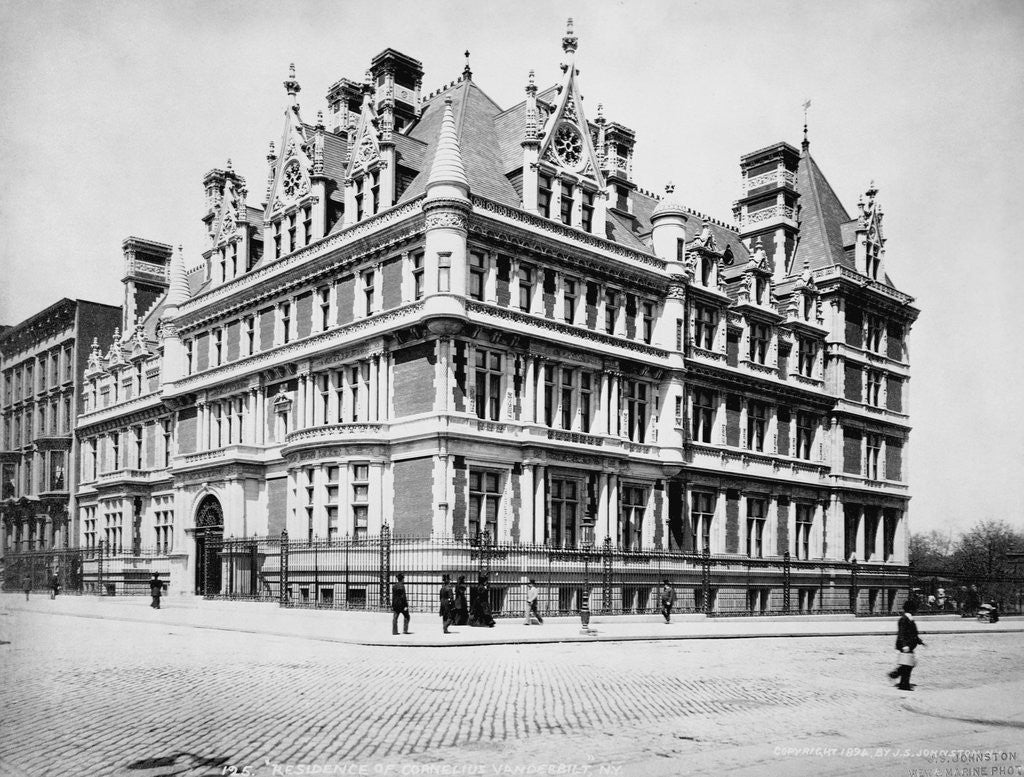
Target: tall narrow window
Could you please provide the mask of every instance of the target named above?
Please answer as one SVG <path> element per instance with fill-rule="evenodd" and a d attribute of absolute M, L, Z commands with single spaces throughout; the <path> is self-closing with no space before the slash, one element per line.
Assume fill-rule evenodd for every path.
<path fill-rule="evenodd" d="M 813 523 L 814 509 L 813 505 L 797 503 L 795 507 L 795 523 L 796 535 L 794 544 L 797 559 L 804 560 L 810 559 L 810 539 Z"/>
<path fill-rule="evenodd" d="M 581 372 L 580 377 L 580 392 L 579 399 L 580 429 L 583 433 L 589 433 L 591 428 L 592 384 L 592 378 L 591 373 Z"/>
<path fill-rule="evenodd" d="M 296 216 L 294 213 L 288 216 L 288 251 L 291 252 L 295 250 L 298 246 L 296 238 Z"/>
<path fill-rule="evenodd" d="M 563 320 L 568 323 L 573 323 L 575 319 L 578 291 L 578 286 L 576 281 L 571 279 L 565 279 L 563 282 Z"/>
<path fill-rule="evenodd" d="M 882 353 L 883 338 L 886 328 L 886 321 L 880 316 L 870 314 L 866 316 L 867 322 L 867 337 L 865 347 L 870 351 L 877 353 Z"/>
<path fill-rule="evenodd" d="M 291 304 L 288 302 L 282 302 L 279 309 L 282 343 L 287 344 L 291 338 Z"/>
<path fill-rule="evenodd" d="M 710 552 L 710 544 L 715 505 L 715 495 L 711 493 L 699 492 L 691 492 L 691 516 L 693 543 L 693 552 Z"/>
<path fill-rule="evenodd" d="M 544 422 L 546 426 L 552 427 L 554 418 L 555 380 L 555 369 L 553 365 L 547 364 L 543 366 L 544 372 Z"/>
<path fill-rule="evenodd" d="M 883 380 L 883 376 L 881 372 L 874 370 L 868 370 L 866 384 L 866 403 L 874 407 L 881 407 L 881 389 Z"/>
<path fill-rule="evenodd" d="M 654 305 L 650 302 L 641 302 L 642 328 L 642 336 L 643 342 L 648 344 L 652 343 L 654 319 Z"/>
<path fill-rule="evenodd" d="M 169 418 L 161 421 L 163 435 L 163 447 L 162 466 L 165 468 L 170 465 L 171 451 L 171 440 L 172 426 Z"/>
<path fill-rule="evenodd" d="M 798 366 L 799 374 L 806 377 L 813 377 L 814 373 L 814 369 L 817 353 L 817 345 L 814 340 L 804 337 L 798 337 Z"/>
<path fill-rule="evenodd" d="M 361 406 L 363 378 L 363 372 L 361 364 L 350 367 L 349 384 L 350 397 L 351 419 L 352 422 L 357 422 L 361 420 Z"/>
<path fill-rule="evenodd" d="M 876 434 L 866 434 L 867 460 L 867 478 L 871 480 L 880 480 L 880 469 L 879 465 L 881 446 L 881 436 Z"/>
<path fill-rule="evenodd" d="M 143 426 L 133 426 L 134 450 L 134 464 L 137 469 L 141 469 L 144 467 L 143 444 Z"/>
<path fill-rule="evenodd" d="M 371 175 L 370 203 L 371 211 L 371 215 L 379 212 L 381 208 L 380 195 L 380 173 L 375 170 Z"/>
<path fill-rule="evenodd" d="M 486 269 L 484 254 L 475 251 L 470 253 L 469 272 L 469 297 L 476 300 L 483 300 L 484 296 Z"/>
<path fill-rule="evenodd" d="M 222 364 L 223 354 L 223 331 L 220 327 L 213 330 L 213 356 L 214 365 L 218 365 Z"/>
<path fill-rule="evenodd" d="M 330 326 L 330 287 L 321 287 L 318 291 L 318 295 L 320 314 L 320 331 L 326 331 Z"/>
<path fill-rule="evenodd" d="M 121 468 L 120 449 L 120 432 L 113 432 L 110 436 L 111 443 L 112 465 L 113 465 L 112 469 L 116 471 Z"/>
<path fill-rule="evenodd" d="M 747 418 L 747 449 L 754 451 L 763 451 L 765 439 L 767 419 L 767 410 L 766 405 L 760 402 L 750 401 L 748 405 Z"/>
<path fill-rule="evenodd" d="M 560 405 L 561 409 L 561 428 L 569 431 L 572 427 L 573 413 L 574 374 L 572 369 L 562 369 Z"/>
<path fill-rule="evenodd" d="M 582 201 L 582 214 L 581 227 L 584 231 L 591 232 L 593 224 L 594 201 L 595 197 L 594 193 L 584 191 Z"/>
<path fill-rule="evenodd" d="M 336 539 L 339 533 L 339 485 L 340 466 L 335 465 L 326 467 L 325 502 L 327 522 L 327 537 L 329 541 Z"/>
<path fill-rule="evenodd" d="M 713 350 L 718 314 L 715 308 L 702 304 L 698 304 L 695 311 L 694 330 L 694 344 L 698 347 L 708 351 Z"/>
<path fill-rule="evenodd" d="M 810 460 L 812 457 L 812 449 L 816 424 L 816 420 L 814 416 L 805 412 L 799 412 L 796 414 L 797 422 L 796 455 L 799 459 Z"/>
<path fill-rule="evenodd" d="M 691 420 L 691 436 L 695 442 L 711 443 L 716 408 L 715 395 L 710 389 L 696 388 L 693 394 L 693 416 Z"/>
<path fill-rule="evenodd" d="M 315 480 L 315 472 L 313 468 L 306 468 L 302 470 L 303 474 L 304 498 L 308 542 L 313 542 L 315 534 L 314 531 L 314 502 Z"/>
<path fill-rule="evenodd" d="M 518 284 L 519 290 L 519 308 L 525 312 L 530 312 L 533 293 L 533 286 L 534 278 L 532 268 L 521 266 L 519 269 L 519 280 Z"/>
<path fill-rule="evenodd" d="M 192 374 L 194 367 L 194 345 L 193 340 L 190 339 L 185 341 L 186 363 L 187 374 Z"/>
<path fill-rule="evenodd" d="M 235 434 L 233 439 L 239 444 L 245 443 L 244 436 L 244 425 L 243 421 L 244 415 L 244 400 L 240 397 L 232 401 L 234 407 L 235 421 Z"/>
<path fill-rule="evenodd" d="M 252 355 L 255 351 L 255 316 L 249 316 L 244 319 L 245 339 L 247 346 L 246 355 Z"/>
<path fill-rule="evenodd" d="M 364 271 L 361 275 L 362 279 L 364 302 L 363 315 L 368 316 L 374 312 L 375 292 L 375 271 L 372 269 Z"/>
<path fill-rule="evenodd" d="M 550 544 L 555 547 L 575 548 L 577 543 L 577 523 L 579 510 L 578 493 L 578 483 L 573 480 L 552 479 L 550 483 L 550 507 L 551 511 Z"/>
<path fill-rule="evenodd" d="M 476 414 L 480 419 L 498 420 L 500 413 L 502 382 L 502 354 L 482 349 L 476 349 Z"/>
<path fill-rule="evenodd" d="M 766 509 L 766 500 L 759 498 L 747 498 L 747 556 L 753 558 L 763 558 L 763 545 Z"/>
<path fill-rule="evenodd" d="M 351 465 L 352 513 L 352 530 L 353 538 L 357 540 L 364 540 L 368 538 L 369 488 L 369 465 L 365 463 Z"/>
<path fill-rule="evenodd" d="M 545 218 L 551 218 L 550 208 L 552 196 L 552 180 L 550 176 L 542 174 L 538 176 L 538 210 L 540 215 Z"/>
<path fill-rule="evenodd" d="M 310 205 L 303 208 L 303 223 L 304 245 L 309 245 L 312 239 L 312 214 Z"/>
<path fill-rule="evenodd" d="M 767 359 L 768 347 L 770 336 L 770 329 L 767 325 L 754 323 L 750 325 L 749 354 L 749 360 L 754 363 L 765 364 Z"/>
<path fill-rule="evenodd" d="M 614 334 L 618 312 L 618 293 L 612 289 L 605 292 L 605 320 L 604 324 L 605 332 L 609 334 Z"/>
<path fill-rule="evenodd" d="M 231 245 L 231 278 L 237 277 L 238 273 L 238 243 L 234 241 Z"/>
<path fill-rule="evenodd" d="M 499 511 L 501 492 L 501 476 L 496 472 L 472 470 L 469 476 L 469 512 L 467 525 L 469 537 L 473 539 L 477 538 L 485 530 L 493 541 L 497 535 L 497 520 Z"/>
<path fill-rule="evenodd" d="M 569 183 L 562 182 L 560 186 L 561 191 L 560 212 L 560 218 L 563 224 L 571 225 L 572 213 L 574 204 L 573 195 L 573 186 Z"/>
<path fill-rule="evenodd" d="M 636 486 L 623 485 L 621 489 L 620 505 L 621 535 L 620 541 L 623 549 L 641 549 L 642 545 L 644 520 L 646 511 L 647 495 L 646 489 Z"/>
<path fill-rule="evenodd" d="M 423 299 L 424 293 L 424 256 L 423 252 L 418 252 L 413 254 L 411 258 L 412 266 L 413 298 L 415 300 Z"/>
<path fill-rule="evenodd" d="M 629 380 L 623 380 L 627 428 L 626 433 L 629 440 L 640 443 L 645 441 L 648 405 L 648 384 L 639 381 Z"/>
<path fill-rule="evenodd" d="M 279 219 L 274 222 L 274 233 L 273 237 L 274 247 L 274 255 L 276 259 L 282 256 L 281 247 L 281 220 Z"/>

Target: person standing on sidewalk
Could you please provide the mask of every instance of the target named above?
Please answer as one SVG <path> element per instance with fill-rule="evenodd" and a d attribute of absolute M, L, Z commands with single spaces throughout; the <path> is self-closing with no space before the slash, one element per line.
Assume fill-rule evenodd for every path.
<path fill-rule="evenodd" d="M 404 585 L 404 574 L 399 572 L 396 576 L 396 581 L 392 587 L 391 604 L 393 615 L 392 627 L 393 629 L 393 635 L 398 635 L 398 619 L 400 614 L 404 617 L 403 634 L 409 634 L 410 615 L 406 593 Z"/>
<path fill-rule="evenodd" d="M 51 600 L 55 599 L 59 592 L 60 585 L 59 584 L 59 577 L 55 574 L 51 576 L 50 584 L 51 594 Z"/>
<path fill-rule="evenodd" d="M 23 588 L 25 596 L 27 602 L 32 588 L 32 579 L 30 575 L 26 574 L 23 580 Z"/>
<path fill-rule="evenodd" d="M 160 601 L 163 589 L 166 588 L 166 584 L 159 579 L 159 573 L 153 571 L 153 576 L 149 583 L 152 600 L 151 603 L 151 607 L 155 609 L 160 609 Z"/>
<path fill-rule="evenodd" d="M 897 668 L 888 674 L 891 679 L 899 678 L 898 688 L 903 691 L 913 691 L 910 681 L 911 673 L 917 661 L 914 653 L 916 646 L 925 644 L 919 637 L 918 630 L 913 616 L 917 611 L 916 601 L 909 600 L 903 604 L 904 613 L 898 621 L 898 631 L 895 646 L 899 652 Z"/>
<path fill-rule="evenodd" d="M 539 594 L 539 590 L 534 579 L 530 578 L 528 584 L 528 588 L 526 600 L 526 604 L 524 625 L 531 625 L 531 616 L 536 618 L 539 625 L 543 625 L 543 619 L 540 614 L 537 606 Z"/>
<path fill-rule="evenodd" d="M 464 575 L 460 575 L 454 590 L 455 598 L 455 608 L 454 625 L 467 625 L 469 620 L 469 611 L 467 601 L 467 589 Z"/>
<path fill-rule="evenodd" d="M 666 623 L 670 623 L 671 613 L 675 600 L 675 591 L 668 578 L 663 580 L 663 587 L 661 591 L 661 596 L 662 614 Z"/>
<path fill-rule="evenodd" d="M 449 574 L 442 574 L 442 586 L 439 591 L 439 614 L 442 620 L 443 634 L 449 634 L 448 628 L 454 622 L 454 595 Z"/>

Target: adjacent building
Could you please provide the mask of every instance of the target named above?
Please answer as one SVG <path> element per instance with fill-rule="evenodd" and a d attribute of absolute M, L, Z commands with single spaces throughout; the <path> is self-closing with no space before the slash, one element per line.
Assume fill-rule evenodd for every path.
<path fill-rule="evenodd" d="M 862 608 L 891 609 L 907 558 L 908 333 L 919 311 L 889 276 L 881 209 L 873 184 L 850 215 L 812 157 L 806 131 L 800 148 L 781 142 L 740 157 L 741 196 L 728 223 L 639 187 L 632 174 L 635 132 L 582 103 L 572 25 L 561 42 L 566 65 L 559 84 L 540 90 L 531 71 L 522 102 L 499 107 L 474 80 L 470 68 L 439 90 L 425 94 L 420 61 L 388 48 L 373 58 L 364 81 L 341 79 L 327 90 L 326 113 L 303 113 L 294 69 L 286 80 L 281 139 L 271 144 L 257 205 L 231 163 L 204 176 L 209 242 L 191 270 L 180 249 L 134 238 L 126 240 L 125 315 L 107 351 L 94 347 L 84 371 L 77 489 L 80 543 L 128 557 L 126 570 L 165 570 L 175 592 L 218 593 L 223 579 L 204 568 L 207 548 L 227 538 L 279 537 L 302 543 L 392 535 L 476 540 L 559 549 L 601 546 L 626 554 L 654 549 L 736 560 L 792 559 L 794 606 L 811 611 L 851 595 Z M 773 608 L 783 583 L 767 565 L 754 581 L 748 575 L 729 585 L 684 592 L 684 607 L 758 610 Z M 863 565 L 861 584 L 837 583 L 812 565 L 852 566 Z M 650 588 L 629 586 L 614 594 L 622 608 L 643 607 Z"/>
<path fill-rule="evenodd" d="M 2 519 L 2 554 L 74 547 L 80 538 L 74 499 L 78 475 L 76 467 L 78 455 L 74 433 L 75 419 L 82 408 L 81 376 L 85 368 L 89 343 L 101 335 L 105 337 L 121 322 L 121 311 L 116 307 L 79 300 L 63 299 L 26 320 L 0 333 L 0 515 Z"/>

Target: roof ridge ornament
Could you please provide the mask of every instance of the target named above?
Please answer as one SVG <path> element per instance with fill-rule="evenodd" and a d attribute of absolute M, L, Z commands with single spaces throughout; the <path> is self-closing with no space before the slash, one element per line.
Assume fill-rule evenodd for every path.
<path fill-rule="evenodd" d="M 808 128 L 808 123 L 807 118 L 808 110 L 811 105 L 811 99 L 808 98 L 803 104 L 804 115 L 803 138 L 801 145 L 802 150 L 806 153 L 809 149 Z"/>
<path fill-rule="evenodd" d="M 571 55 L 574 54 L 578 47 L 578 37 L 574 34 L 573 19 L 572 17 L 568 17 L 567 21 L 566 32 L 562 39 L 562 47 L 564 52 Z"/>
<path fill-rule="evenodd" d="M 293 61 L 289 66 L 289 73 L 288 77 L 283 83 L 287 93 L 291 98 L 293 108 L 298 109 L 297 97 L 302 88 L 296 78 L 296 69 Z"/>
<path fill-rule="evenodd" d="M 472 81 L 472 73 L 469 62 L 470 58 L 470 51 L 467 49 L 464 53 L 465 58 L 466 62 L 463 70 L 462 75 L 464 81 Z"/>

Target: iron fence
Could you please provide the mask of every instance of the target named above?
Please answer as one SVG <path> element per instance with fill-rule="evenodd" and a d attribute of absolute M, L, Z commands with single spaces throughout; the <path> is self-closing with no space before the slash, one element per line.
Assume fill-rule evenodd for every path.
<path fill-rule="evenodd" d="M 799 560 L 785 556 L 761 559 L 650 549 L 629 550 L 613 547 L 608 539 L 602 546 L 565 548 L 452 537 L 427 538 L 393 535 L 386 531 L 382 535 L 296 542 L 285 534 L 278 538 L 227 539 L 207 544 L 202 564 L 220 583 L 206 589 L 208 598 L 280 602 L 281 606 L 335 609 L 388 610 L 393 576 L 402 571 L 410 609 L 422 612 L 437 610 L 440 579 L 445 574 L 472 589 L 480 575 L 487 574 L 489 602 L 494 616 L 520 616 L 525 611 L 528 580 L 534 580 L 540 591 L 538 606 L 544 615 L 578 614 L 585 597 L 592 611 L 613 614 L 641 614 L 659 611 L 662 581 L 668 578 L 676 593 L 675 611 L 716 616 L 852 613 L 863 615 L 896 613 L 910 591 L 906 566 Z"/>

